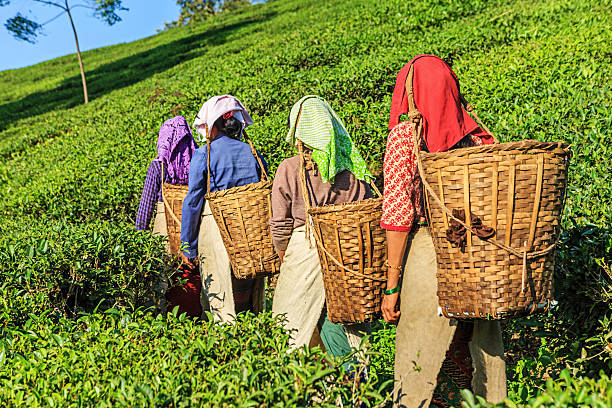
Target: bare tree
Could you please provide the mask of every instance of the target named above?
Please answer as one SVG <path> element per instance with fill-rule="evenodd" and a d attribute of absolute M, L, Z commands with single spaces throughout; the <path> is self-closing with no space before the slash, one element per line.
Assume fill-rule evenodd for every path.
<path fill-rule="evenodd" d="M 85 74 L 80 50 L 78 38 L 71 11 L 76 8 L 80 7 L 93 10 L 94 16 L 111 25 L 122 20 L 116 12 L 129 10 L 121 5 L 122 0 L 86 0 L 82 3 L 71 5 L 68 0 L 31 0 L 40 5 L 54 7 L 61 9 L 61 12 L 51 19 L 43 23 L 39 23 L 28 18 L 18 12 L 16 16 L 7 20 L 5 26 L 10 33 L 16 38 L 27 42 L 34 43 L 45 25 L 67 13 L 74 34 L 79 65 L 81 74 L 85 104 L 89 101 Z M 0 7 L 8 5 L 11 0 L 0 0 Z"/>

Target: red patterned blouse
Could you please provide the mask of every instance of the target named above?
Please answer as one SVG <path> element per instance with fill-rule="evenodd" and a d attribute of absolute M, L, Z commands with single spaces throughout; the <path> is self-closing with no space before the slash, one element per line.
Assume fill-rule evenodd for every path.
<path fill-rule="evenodd" d="M 382 228 L 389 230 L 409 232 L 415 223 L 426 224 L 426 215 L 422 199 L 422 184 L 418 173 L 417 162 L 413 151 L 415 126 L 410 122 L 401 122 L 392 129 L 388 137 L 383 167 L 384 179 L 383 213 L 381 223 Z M 474 146 L 483 144 L 480 135 L 489 135 L 478 127 L 470 136 Z"/>

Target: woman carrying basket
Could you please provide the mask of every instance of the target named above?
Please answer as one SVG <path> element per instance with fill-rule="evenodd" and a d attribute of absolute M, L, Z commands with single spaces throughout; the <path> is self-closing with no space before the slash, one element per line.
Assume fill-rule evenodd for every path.
<path fill-rule="evenodd" d="M 141 230 L 148 229 L 154 210 L 156 210 L 153 232 L 168 237 L 166 223 L 165 208 L 162 195 L 162 184 L 167 183 L 175 185 L 186 185 L 188 181 L 189 168 L 192 155 L 197 148 L 188 124 L 183 116 L 177 116 L 164 122 L 160 129 L 157 144 L 158 155 L 151 163 L 148 169 L 135 223 L 136 229 Z M 167 305 L 161 309 L 171 309 L 178 305 L 179 312 L 198 317 L 201 315 L 200 296 L 201 281 L 196 270 L 186 267 L 182 267 L 173 277 L 186 281 L 183 285 L 170 288 L 166 293 Z M 167 286 L 165 282 L 162 286 Z"/>
<path fill-rule="evenodd" d="M 318 326 L 327 351 L 339 358 L 351 353 L 351 347 L 358 348 L 363 335 L 370 329 L 367 325 L 342 325 L 330 323 L 324 310 L 325 298 L 321 267 L 314 238 L 306 235 L 307 212 L 300 174 L 301 166 L 305 166 L 304 175 L 307 193 L 308 206 L 318 206 L 356 201 L 371 197 L 371 192 L 366 180 L 372 177 L 342 122 L 327 102 L 316 96 L 309 95 L 304 97 L 293 106 L 290 115 L 287 142 L 303 151 L 305 163 L 296 155 L 281 162 L 275 176 L 272 189 L 272 217 L 270 221 L 273 242 L 282 262 L 274 297 L 272 310 L 275 315 L 285 314 L 287 329 L 292 330 L 292 347 L 298 347 L 310 344 Z"/>
<path fill-rule="evenodd" d="M 396 388 L 395 405 L 408 407 L 427 406 L 431 400 L 438 374 L 455 335 L 459 333 L 457 321 L 439 315 L 436 288 L 437 261 L 432 239 L 426 227 L 426 220 L 422 197 L 422 187 L 414 151 L 416 127 L 413 121 L 399 122 L 400 115 L 406 112 L 411 120 L 419 115 L 423 125 L 423 144 L 420 149 L 435 153 L 455 148 L 494 143 L 493 137 L 481 129 L 463 108 L 457 77 L 447 64 L 437 56 L 419 55 L 412 60 L 399 72 L 393 95 L 387 145 L 384 163 L 385 188 L 381 226 L 387 230 L 388 260 L 388 280 L 382 307 L 383 316 L 387 322 L 397 324 L 395 372 Z M 502 338 L 499 321 L 475 320 L 469 346 L 474 369 L 468 372 L 474 392 L 492 402 L 498 402 L 506 398 L 506 380 Z M 413 66 L 413 85 L 415 106 L 418 112 L 409 112 L 406 80 L 411 66 Z M 466 328 L 472 331 L 471 323 Z M 416 364 L 421 370 L 414 370 Z"/>
<path fill-rule="evenodd" d="M 254 123 L 246 109 L 238 99 L 230 95 L 214 96 L 203 104 L 193 125 L 208 143 L 195 151 L 192 160 L 189 176 L 189 189 L 183 203 L 181 226 L 181 241 L 186 247 L 182 255 L 184 262 L 193 266 L 198 255 L 203 288 L 202 293 L 202 301 L 205 311 L 209 309 L 214 319 L 223 322 L 231 321 L 239 312 L 249 310 L 258 314 L 263 308 L 263 278 L 237 280 L 232 273 L 230 261 L 218 227 L 212 215 L 209 204 L 205 199 L 205 193 L 259 182 L 262 170 L 249 145 L 240 141 L 244 128 Z M 259 156 L 265 168 L 265 161 Z"/>

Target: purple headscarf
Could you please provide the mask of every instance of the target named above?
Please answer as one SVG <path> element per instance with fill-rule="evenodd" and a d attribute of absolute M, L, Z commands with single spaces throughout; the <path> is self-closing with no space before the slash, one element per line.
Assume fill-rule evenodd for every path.
<path fill-rule="evenodd" d="M 177 116 L 164 122 L 160 129 L 157 145 L 158 156 L 153 160 L 163 163 L 163 167 L 165 176 L 165 182 L 172 184 L 188 184 L 189 168 L 192 155 L 197 147 L 186 119 L 182 116 Z"/>

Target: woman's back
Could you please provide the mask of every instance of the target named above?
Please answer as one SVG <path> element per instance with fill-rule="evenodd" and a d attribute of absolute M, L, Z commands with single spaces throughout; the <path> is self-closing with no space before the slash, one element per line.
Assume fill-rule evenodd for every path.
<path fill-rule="evenodd" d="M 248 144 L 220 133 L 210 144 L 210 155 L 211 191 L 217 191 L 229 188 L 258 182 L 260 177 L 261 171 L 260 167 L 252 153 L 251 148 Z M 203 154 L 202 166 L 203 164 L 203 174 L 208 173 L 207 164 L 208 155 L 206 146 L 198 149 L 198 154 Z"/>
<path fill-rule="evenodd" d="M 294 156 L 281 162 L 275 176 L 272 193 L 272 216 L 270 223 L 273 241 L 277 249 L 283 250 L 286 246 L 293 230 L 305 224 L 306 214 L 300 178 L 300 156 Z M 334 183 L 324 182 L 320 174 L 313 163 L 314 168 L 306 171 L 305 178 L 311 206 L 317 206 L 339 204 L 361 200 L 372 197 L 370 187 L 366 182 L 359 180 L 348 170 L 342 171 L 335 176 Z"/>

